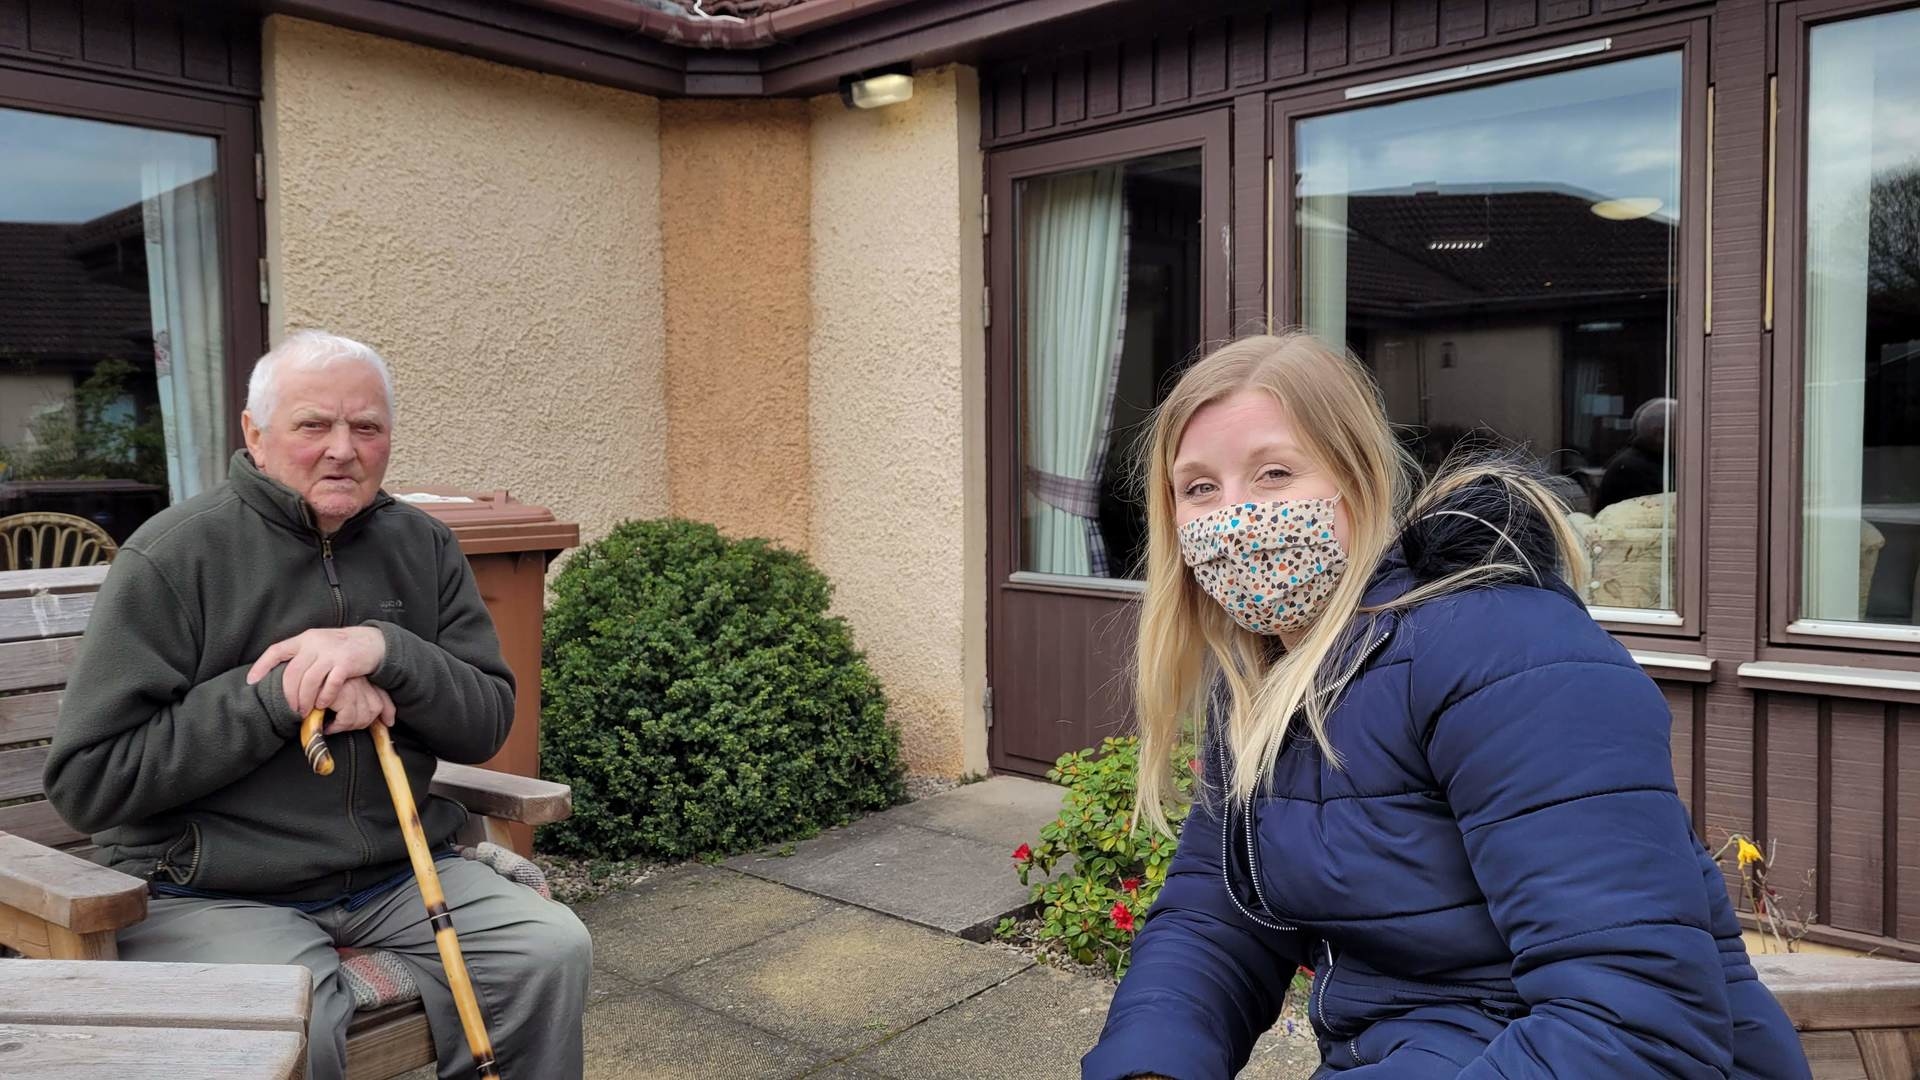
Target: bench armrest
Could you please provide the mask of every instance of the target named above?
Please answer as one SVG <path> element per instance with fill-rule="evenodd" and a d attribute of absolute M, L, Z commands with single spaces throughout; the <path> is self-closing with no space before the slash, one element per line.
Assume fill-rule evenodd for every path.
<path fill-rule="evenodd" d="M 115 931 L 143 920 L 147 910 L 147 886 L 141 880 L 12 834 L 0 833 L 0 904 L 77 934 Z"/>
<path fill-rule="evenodd" d="M 1920 964 L 1874 958 L 1800 954 L 1752 956 L 1752 962 L 1761 979 L 1783 1007 L 1797 1031 L 1822 1031 L 1879 1028 L 1904 1028 L 1920 1025 Z"/>
<path fill-rule="evenodd" d="M 571 795 L 569 786 L 552 782 L 442 761 L 438 765 L 431 787 L 432 793 L 457 801 L 474 814 L 532 826 L 553 823 L 567 818 L 571 811 Z"/>

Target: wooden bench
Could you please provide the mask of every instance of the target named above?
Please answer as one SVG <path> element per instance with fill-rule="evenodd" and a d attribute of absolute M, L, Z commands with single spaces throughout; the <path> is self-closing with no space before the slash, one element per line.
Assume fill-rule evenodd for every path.
<path fill-rule="evenodd" d="M 107 566 L 58 570 L 0 572 L 0 943 L 28 957 L 81 960 L 114 960 L 116 932 L 145 918 L 147 899 L 145 882 L 86 861 L 87 838 L 68 827 L 44 800 L 42 785 L 49 740 L 57 723 L 62 689 Z M 461 842 L 485 840 L 506 844 L 505 822 L 534 826 L 563 820 L 571 810 L 570 793 L 564 785 L 443 762 L 436 771 L 432 791 L 464 804 L 473 816 Z M 383 1080 L 436 1061 L 425 1013 L 416 1002 L 356 1014 L 349 1029 L 348 1072 L 352 1080 Z"/>
<path fill-rule="evenodd" d="M 1753 956 L 1755 968 L 1784 1008 L 1799 1034 L 1816 1080 L 1913 1080 L 1920 1075 L 1920 964 L 1861 957 L 1801 954 Z"/>
<path fill-rule="evenodd" d="M 118 1080 L 152 1071 L 180 1080 L 198 1077 L 240 1080 L 292 1080 L 305 1074 L 311 979 L 304 967 L 232 964 L 148 963 L 121 965 L 50 960 L 11 960 L 0 980 L 0 1075 L 62 1080 Z"/>

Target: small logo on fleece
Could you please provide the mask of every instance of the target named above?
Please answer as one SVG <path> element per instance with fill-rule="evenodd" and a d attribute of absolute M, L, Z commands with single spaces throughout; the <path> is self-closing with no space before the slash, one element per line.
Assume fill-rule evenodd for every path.
<path fill-rule="evenodd" d="M 403 611 L 405 606 L 403 601 L 399 599 L 387 599 L 379 602 L 378 606 L 382 611 L 391 612 L 396 612 Z"/>

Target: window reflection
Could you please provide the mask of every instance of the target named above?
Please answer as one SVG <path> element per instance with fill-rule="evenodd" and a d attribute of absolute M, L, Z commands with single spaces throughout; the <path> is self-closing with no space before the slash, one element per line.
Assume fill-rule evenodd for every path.
<path fill-rule="evenodd" d="M 1349 344 L 1372 368 L 1411 453 L 1430 471 L 1463 446 L 1521 445 L 1547 465 L 1594 560 L 1593 605 L 1620 608 L 1674 609 L 1678 427 L 1675 320 L 1679 293 L 1681 58 L 1668 53 L 1303 120 L 1296 127 L 1298 252 L 1303 322 L 1317 333 Z"/>
<path fill-rule="evenodd" d="M 0 570 L 71 561 L 80 547 L 72 538 L 100 536 L 119 542 L 172 498 L 188 497 L 216 484 L 225 474 L 227 417 L 214 139 L 0 107 L 0 247 Z M 62 516 L 52 523 L 69 542 L 57 549 L 7 542 L 30 514 Z"/>

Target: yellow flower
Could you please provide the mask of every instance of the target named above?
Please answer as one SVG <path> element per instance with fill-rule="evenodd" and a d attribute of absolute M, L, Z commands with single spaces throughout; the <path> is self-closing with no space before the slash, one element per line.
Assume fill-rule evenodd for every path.
<path fill-rule="evenodd" d="M 1762 862 L 1764 858 L 1760 849 L 1744 837 L 1738 837 L 1737 842 L 1737 856 L 1739 865 L 1743 868 L 1754 862 Z"/>

